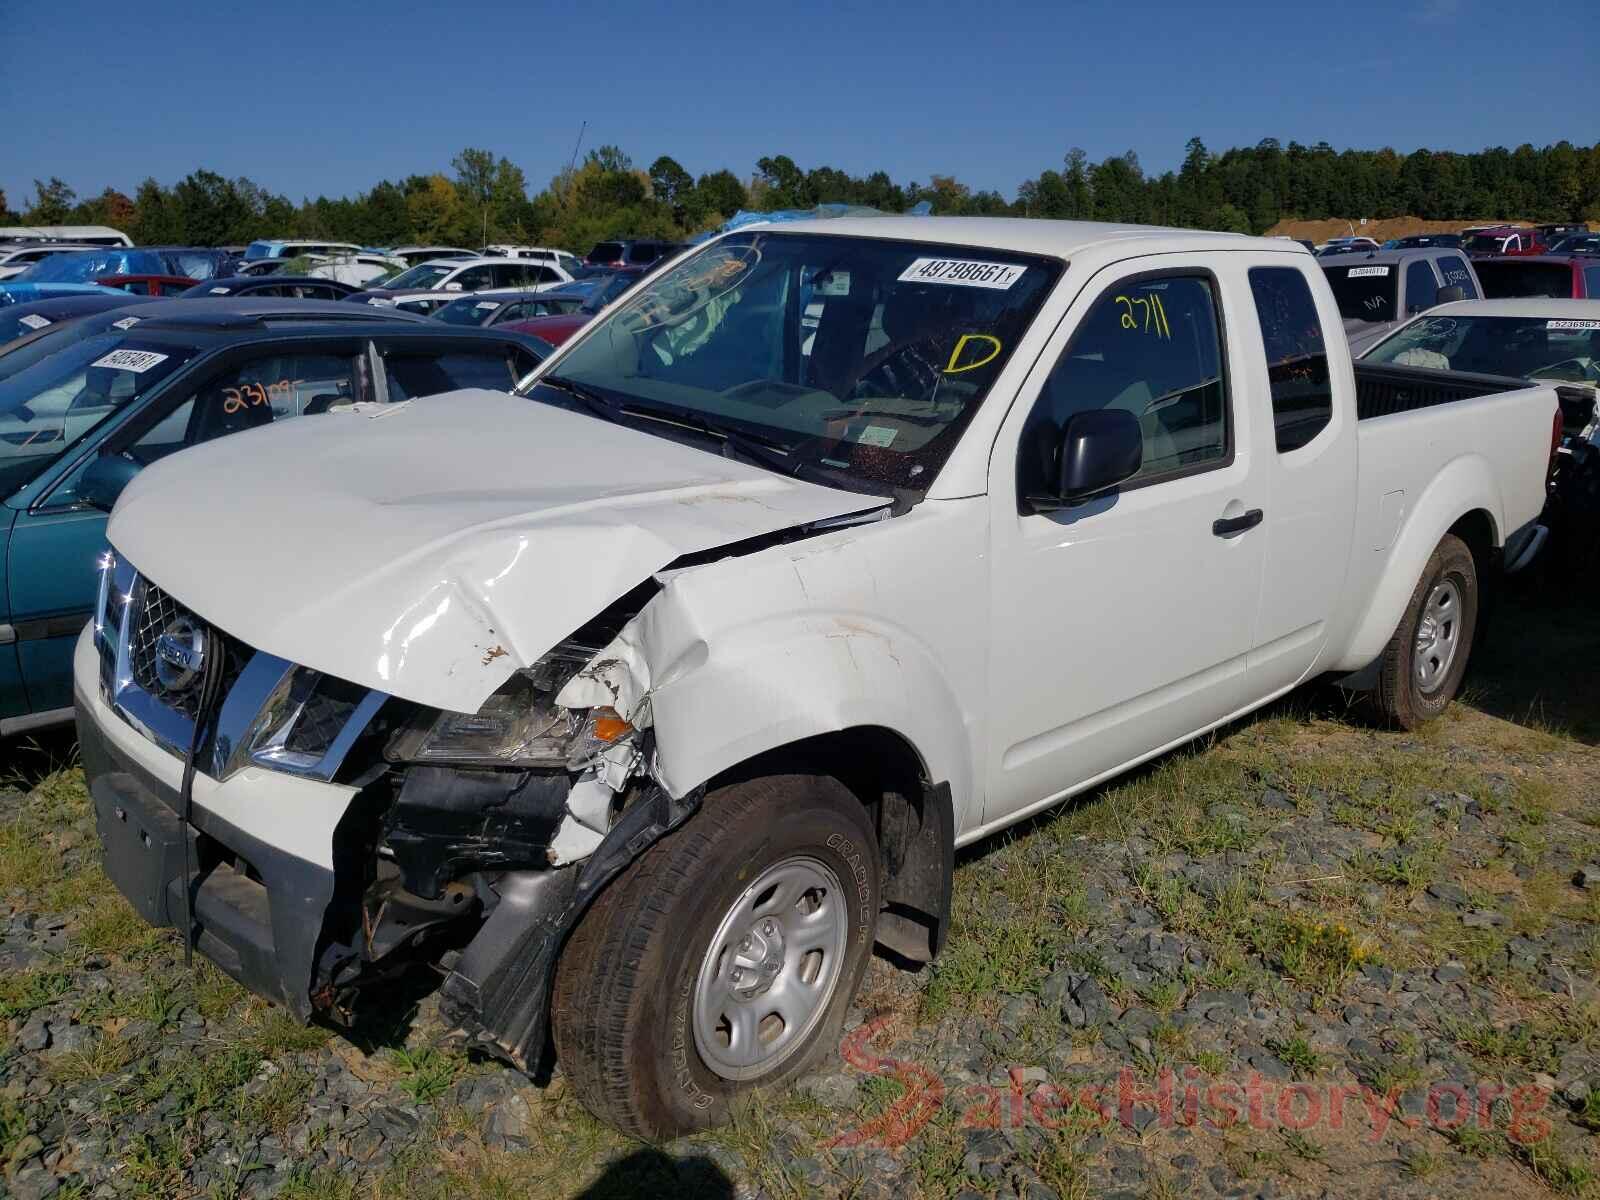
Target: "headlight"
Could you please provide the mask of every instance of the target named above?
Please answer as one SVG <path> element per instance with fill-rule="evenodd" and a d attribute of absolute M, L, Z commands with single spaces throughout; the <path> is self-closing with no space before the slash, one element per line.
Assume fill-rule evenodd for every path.
<path fill-rule="evenodd" d="M 553 700 L 564 684 L 588 662 L 593 653 L 577 648 L 557 648 L 530 668 L 516 672 L 473 714 L 442 712 L 399 733 L 391 743 L 387 756 L 393 761 L 461 765 L 553 767 L 577 770 L 602 751 L 632 734 L 635 730 L 611 708 L 592 708 L 586 712 L 558 707 Z"/>

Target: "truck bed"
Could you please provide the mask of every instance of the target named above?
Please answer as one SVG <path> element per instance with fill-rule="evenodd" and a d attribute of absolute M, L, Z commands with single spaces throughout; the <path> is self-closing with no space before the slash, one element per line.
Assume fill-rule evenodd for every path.
<path fill-rule="evenodd" d="M 1519 391 L 1530 386 L 1525 380 L 1475 373 L 1446 371 L 1423 367 L 1365 363 L 1357 359 L 1353 364 L 1356 383 L 1358 420 L 1417 410 L 1499 392 Z"/>

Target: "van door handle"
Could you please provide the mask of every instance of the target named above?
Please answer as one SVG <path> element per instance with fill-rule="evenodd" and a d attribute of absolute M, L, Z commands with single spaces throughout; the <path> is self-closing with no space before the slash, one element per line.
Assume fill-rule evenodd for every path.
<path fill-rule="evenodd" d="M 1262 522 L 1264 515 L 1262 509 L 1251 509 L 1236 517 L 1216 519 L 1212 524 L 1213 535 L 1220 537 L 1228 537 L 1249 530 Z"/>

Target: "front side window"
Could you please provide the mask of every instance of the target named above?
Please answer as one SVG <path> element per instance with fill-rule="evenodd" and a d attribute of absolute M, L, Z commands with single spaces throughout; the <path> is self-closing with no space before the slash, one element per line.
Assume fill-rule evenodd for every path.
<path fill-rule="evenodd" d="M 481 349 L 449 351 L 397 350 L 385 354 L 384 361 L 390 403 L 469 388 L 509 392 L 520 378 L 537 365 L 530 356 L 500 347 L 486 346 Z"/>
<path fill-rule="evenodd" d="M 446 265 L 429 263 L 417 266 L 401 273 L 385 283 L 384 288 L 396 290 L 414 289 L 421 290 L 434 288 L 453 268 Z"/>
<path fill-rule="evenodd" d="M 1589 299 L 1600 298 L 1600 265 L 1586 266 L 1583 271 L 1583 275 L 1585 287 L 1585 294 Z"/>
<path fill-rule="evenodd" d="M 460 290 L 469 291 L 484 289 L 495 286 L 491 266 L 480 266 L 465 269 L 449 280 L 449 284 Z"/>
<path fill-rule="evenodd" d="M 1264 346 L 1274 418 L 1276 449 L 1282 454 L 1305 446 L 1332 421 L 1332 398 L 1330 374 L 1322 327 L 1306 277 L 1296 268 L 1250 268 L 1249 279 Z"/>
<path fill-rule="evenodd" d="M 1080 322 L 1067 349 L 1052 370 L 1024 426 L 1019 451 L 1018 495 L 1050 492 L 1059 476 L 1059 451 L 1066 423 L 1079 412 L 1119 408 L 1132 414 L 1139 422 L 1144 444 L 1141 468 L 1124 487 L 1196 468 L 1221 465 L 1230 458 L 1228 399 L 1222 368 L 1221 341 L 1214 286 L 1208 275 L 1167 275 L 1115 284 L 1099 297 Z"/>
<path fill-rule="evenodd" d="M 1334 293 L 1338 309 L 1343 319 L 1370 322 L 1386 322 L 1396 319 L 1397 274 L 1393 265 L 1363 263 L 1324 267 L 1325 274 Z"/>
<path fill-rule="evenodd" d="M 637 413 L 656 414 L 638 425 L 657 431 L 667 419 L 702 428 L 709 437 L 759 442 L 769 449 L 768 464 L 787 473 L 829 473 L 845 486 L 926 489 L 1026 331 L 1061 269 L 1057 261 L 994 249 L 765 231 L 731 235 L 665 271 L 602 318 L 602 324 L 566 356 L 558 379 L 600 396 L 625 422 Z M 532 394 L 551 403 L 571 404 L 570 397 L 549 386 Z M 636 281 L 624 274 L 610 282 L 624 289 Z"/>
<path fill-rule="evenodd" d="M 1415 260 L 1406 267 L 1406 302 L 1408 314 L 1422 312 L 1436 305 L 1438 288 L 1430 263 L 1425 260 Z"/>

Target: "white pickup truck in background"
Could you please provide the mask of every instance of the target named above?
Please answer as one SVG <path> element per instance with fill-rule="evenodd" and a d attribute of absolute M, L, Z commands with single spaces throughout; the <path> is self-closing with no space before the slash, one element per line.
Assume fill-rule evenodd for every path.
<path fill-rule="evenodd" d="M 1551 388 L 1499 391 L 1438 371 L 1352 365 L 1334 299 L 1316 259 L 1285 241 L 1108 225 L 954 218 L 844 218 L 726 234 L 633 289 L 510 395 L 470 391 L 276 425 L 181 453 L 140 473 L 115 508 L 99 612 L 76 651 L 81 746 L 111 876 L 149 920 L 178 927 L 229 973 L 302 1016 L 342 1017 L 410 964 L 443 963 L 442 1010 L 472 1044 L 537 1073 L 549 1040 L 584 1103 L 620 1128 L 659 1137 L 719 1122 L 741 1090 L 790 1080 L 830 1049 L 875 940 L 912 960 L 937 954 L 948 930 L 953 851 L 1326 674 L 1372 689 L 1377 711 L 1408 729 L 1443 710 L 1459 687 L 1493 573 L 1533 545 L 1559 414 Z"/>

